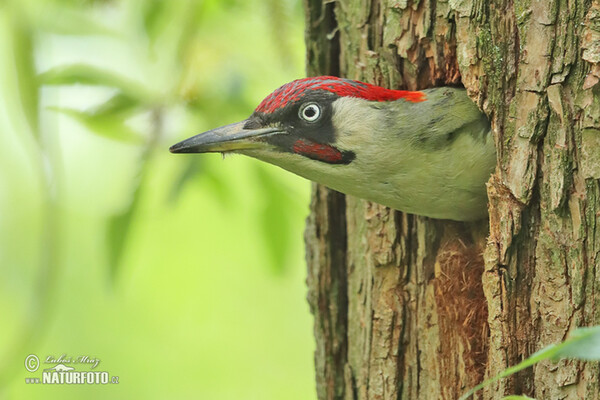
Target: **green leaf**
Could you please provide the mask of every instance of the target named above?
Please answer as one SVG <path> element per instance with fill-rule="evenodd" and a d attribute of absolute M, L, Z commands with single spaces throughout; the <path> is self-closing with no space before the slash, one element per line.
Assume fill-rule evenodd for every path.
<path fill-rule="evenodd" d="M 600 360 L 600 326 L 595 326 L 591 327 L 585 327 L 579 328 L 572 332 L 570 336 L 566 341 L 559 345 L 552 357 L 553 360 L 557 360 L 561 358 L 571 358 L 589 361 L 596 361 Z"/>
<path fill-rule="evenodd" d="M 173 179 L 167 200 L 170 203 L 175 203 L 188 183 L 196 179 L 203 171 L 202 166 L 204 160 L 200 157 L 189 157 L 185 159 L 186 165 L 178 175 Z"/>
<path fill-rule="evenodd" d="M 197 33 L 201 25 L 198 21 L 200 20 L 204 6 L 203 2 L 193 1 L 188 0 L 188 4 L 186 5 L 184 14 L 180 17 L 181 21 L 181 28 L 178 32 L 178 37 L 174 39 L 177 52 L 177 56 L 181 62 L 184 62 L 190 50 L 191 45 L 196 39 Z"/>
<path fill-rule="evenodd" d="M 47 2 L 42 6 L 29 6 L 30 14 L 34 26 L 44 31 L 57 34 L 66 35 L 78 35 L 76 36 L 91 35 L 118 36 L 119 34 L 114 30 L 99 22 L 98 15 L 88 11 L 84 12 L 69 6 L 61 6 L 55 3 Z"/>
<path fill-rule="evenodd" d="M 267 196 L 261 216 L 262 222 L 261 226 L 263 233 L 272 262 L 273 270 L 278 273 L 285 271 L 289 253 L 292 246 L 291 227 L 293 210 L 290 209 L 290 205 L 294 203 L 289 192 L 262 166 L 258 165 L 257 172 L 262 187 Z"/>
<path fill-rule="evenodd" d="M 156 38 L 165 25 L 169 23 L 168 19 L 169 13 L 166 12 L 165 8 L 172 4 L 172 2 L 168 2 L 156 0 L 146 0 L 140 4 L 144 8 L 142 12 L 143 16 L 143 25 L 147 35 L 151 42 L 155 41 Z"/>
<path fill-rule="evenodd" d="M 110 116 L 129 117 L 139 110 L 142 104 L 136 99 L 122 93 L 118 93 L 104 103 L 90 110 L 89 114 L 98 117 L 102 116 L 105 117 Z"/>
<path fill-rule="evenodd" d="M 536 399 L 523 395 L 510 395 L 512 396 L 507 396 L 502 399 L 503 400 L 534 400 Z"/>
<path fill-rule="evenodd" d="M 107 230 L 107 239 L 109 263 L 110 277 L 113 283 L 116 279 L 118 274 L 128 237 L 134 217 L 136 211 L 141 201 L 142 193 L 142 178 L 140 178 L 136 184 L 131 203 L 122 213 L 109 218 Z"/>
<path fill-rule="evenodd" d="M 20 101 L 22 110 L 26 117 L 28 123 L 35 135 L 39 135 L 39 87 L 37 81 L 34 60 L 33 37 L 33 33 L 25 21 L 22 20 L 23 16 L 18 9 L 13 9 L 9 17 L 10 34 L 12 35 L 12 53 L 11 57 L 15 67 L 17 85 L 19 90 L 18 97 Z"/>
<path fill-rule="evenodd" d="M 144 143 L 143 137 L 137 132 L 126 125 L 124 120 L 115 116 L 97 116 L 81 111 L 67 108 L 53 107 L 49 107 L 49 109 L 70 116 L 82 124 L 93 133 L 99 136 L 127 143 L 139 144 Z"/>
<path fill-rule="evenodd" d="M 104 86 L 118 88 L 126 96 L 132 99 L 136 99 L 140 102 L 148 102 L 148 99 L 152 97 L 150 92 L 141 84 L 136 82 L 129 78 L 112 71 L 86 64 L 73 64 L 70 65 L 53 68 L 39 75 L 39 79 L 42 84 L 49 85 L 60 85 L 83 84 Z"/>
<path fill-rule="evenodd" d="M 152 57 L 161 57 L 165 60 L 171 60 L 171 67 L 173 83 L 180 84 L 184 68 L 182 68 L 188 61 L 190 51 L 194 51 L 191 44 L 198 40 L 197 33 L 202 25 L 200 21 L 203 15 L 201 10 L 205 8 L 204 2 L 193 0 L 168 1 L 156 0 L 143 0 L 143 24 L 149 40 Z M 177 27 L 173 25 L 172 21 L 178 21 Z"/>
<path fill-rule="evenodd" d="M 204 181 L 210 189 L 210 193 L 216 196 L 220 204 L 226 207 L 228 207 L 235 203 L 235 196 L 229 182 L 218 173 L 211 169 L 205 168 L 200 170 L 197 176 L 201 174 Z M 193 179 L 193 176 L 188 177 Z"/>
<path fill-rule="evenodd" d="M 517 365 L 508 368 L 496 376 L 485 381 L 476 386 L 461 396 L 459 400 L 466 400 L 476 392 L 481 389 L 498 380 L 511 375 L 535 364 L 541 361 L 550 359 L 555 360 L 562 358 L 572 358 L 591 361 L 600 360 L 600 326 L 577 328 L 571 334 L 564 342 L 557 344 L 552 344 L 538 351 Z"/>

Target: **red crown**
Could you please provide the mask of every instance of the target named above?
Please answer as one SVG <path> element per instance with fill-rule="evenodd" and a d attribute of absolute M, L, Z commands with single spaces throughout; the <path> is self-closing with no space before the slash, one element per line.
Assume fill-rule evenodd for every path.
<path fill-rule="evenodd" d="M 257 112 L 270 113 L 300 99 L 306 92 L 316 90 L 324 90 L 335 94 L 342 97 L 354 97 L 372 101 L 388 101 L 402 99 L 412 102 L 420 102 L 426 100 L 424 92 L 417 91 L 393 90 L 362 82 L 330 76 L 321 76 L 295 80 L 280 87 L 264 99 L 256 109 Z"/>

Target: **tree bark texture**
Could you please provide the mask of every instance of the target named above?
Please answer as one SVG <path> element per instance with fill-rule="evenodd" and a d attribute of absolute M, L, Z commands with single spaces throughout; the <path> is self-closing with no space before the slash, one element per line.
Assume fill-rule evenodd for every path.
<path fill-rule="evenodd" d="M 472 98 L 491 119 L 498 152 L 498 168 L 488 183 L 490 221 L 468 224 L 407 215 L 315 185 L 306 231 L 309 301 L 315 320 L 317 385 L 318 399 L 454 399 L 475 384 L 517 363 L 548 344 L 560 342 L 576 327 L 600 324 L 600 84 L 600 0 L 305 0 L 307 19 L 307 63 L 309 75 L 332 74 L 395 88 L 420 89 L 435 86 L 464 84 Z M 544 362 L 501 381 L 476 395 L 479 399 L 499 399 L 508 394 L 523 394 L 540 399 L 599 399 L 599 364 L 570 361 Z"/>

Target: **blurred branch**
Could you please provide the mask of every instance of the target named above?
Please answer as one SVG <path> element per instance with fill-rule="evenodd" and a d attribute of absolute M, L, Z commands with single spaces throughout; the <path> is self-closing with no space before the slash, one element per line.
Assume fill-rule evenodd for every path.
<path fill-rule="evenodd" d="M 291 42 L 291 36 L 290 27 L 292 24 L 290 10 L 288 9 L 289 3 L 281 0 L 268 0 L 269 15 L 272 17 L 269 20 L 271 27 L 273 41 L 281 57 L 286 68 L 293 68 L 294 64 L 294 47 Z"/>
<path fill-rule="evenodd" d="M 9 361 L 0 364 L 0 388 L 4 387 L 16 372 L 13 366 L 21 363 L 23 354 L 27 354 L 34 342 L 40 339 L 39 333 L 44 331 L 41 327 L 46 325 L 52 314 L 53 295 L 60 266 L 60 247 L 61 239 L 59 198 L 60 194 L 60 177 L 56 167 L 61 164 L 58 146 L 51 146 L 55 137 L 42 137 L 39 124 L 39 89 L 35 72 L 33 39 L 34 33 L 16 2 L 10 2 L 8 7 L 0 8 L 0 17 L 7 38 L 11 43 L 5 48 L 7 54 L 1 55 L 6 59 L 12 59 L 16 68 L 6 70 L 9 80 L 17 82 L 16 90 L 11 91 L 12 87 L 4 87 L 10 99 L 15 101 L 16 105 L 9 112 L 9 116 L 13 121 L 13 125 L 23 115 L 32 134 L 36 142 L 36 152 L 32 158 L 32 164 L 39 174 L 44 206 L 41 237 L 41 245 L 36 286 L 30 312 L 22 325 L 18 328 L 14 343 L 9 347 L 8 353 L 2 358 Z"/>

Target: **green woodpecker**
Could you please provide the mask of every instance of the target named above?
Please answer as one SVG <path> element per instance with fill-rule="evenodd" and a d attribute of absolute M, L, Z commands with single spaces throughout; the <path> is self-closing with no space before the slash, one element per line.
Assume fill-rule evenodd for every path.
<path fill-rule="evenodd" d="M 391 90 L 361 82 L 329 76 L 323 76 L 297 80 L 282 86 L 264 99 L 248 119 L 199 134 L 172 146 L 169 151 L 176 153 L 232 152 L 247 155 L 275 165 L 341 192 L 379 203 L 401 211 L 435 218 L 468 221 L 484 218 L 487 214 L 487 198 L 485 184 L 496 164 L 495 148 L 488 119 L 469 98 L 464 89 L 445 87 L 416 91 Z"/>

